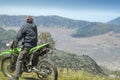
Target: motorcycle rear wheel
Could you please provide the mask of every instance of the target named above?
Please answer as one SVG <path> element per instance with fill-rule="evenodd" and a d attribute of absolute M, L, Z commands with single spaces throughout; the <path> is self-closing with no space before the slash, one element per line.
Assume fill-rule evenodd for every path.
<path fill-rule="evenodd" d="M 46 60 L 43 60 L 39 62 L 37 66 L 37 70 L 38 68 L 39 72 L 37 72 L 37 75 L 39 78 L 45 80 L 43 79 L 48 80 L 57 80 L 58 76 L 58 72 L 56 66 L 50 62 Z"/>

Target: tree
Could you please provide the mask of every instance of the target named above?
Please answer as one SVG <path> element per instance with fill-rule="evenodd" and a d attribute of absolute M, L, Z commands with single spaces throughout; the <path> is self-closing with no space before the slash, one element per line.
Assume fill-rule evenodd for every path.
<path fill-rule="evenodd" d="M 51 48 L 54 49 L 55 47 L 55 42 L 52 37 L 50 33 L 51 32 L 42 32 L 42 34 L 41 32 L 39 36 L 40 42 L 41 43 L 49 43 Z"/>

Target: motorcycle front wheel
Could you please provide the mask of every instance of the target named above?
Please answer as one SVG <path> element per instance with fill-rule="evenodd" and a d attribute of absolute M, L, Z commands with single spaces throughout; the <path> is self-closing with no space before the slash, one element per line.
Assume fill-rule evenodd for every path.
<path fill-rule="evenodd" d="M 56 66 L 50 62 L 46 60 L 43 60 L 39 62 L 37 66 L 37 70 L 38 68 L 39 72 L 37 72 L 37 75 L 39 78 L 45 80 L 43 79 L 48 80 L 57 80 L 58 76 L 58 72 Z"/>
<path fill-rule="evenodd" d="M 11 78 L 14 74 L 14 68 L 11 68 L 11 56 L 6 56 L 8 57 L 4 57 L 1 63 L 1 70 L 5 76 Z M 14 66 L 15 66 L 15 65 L 14 64 Z"/>

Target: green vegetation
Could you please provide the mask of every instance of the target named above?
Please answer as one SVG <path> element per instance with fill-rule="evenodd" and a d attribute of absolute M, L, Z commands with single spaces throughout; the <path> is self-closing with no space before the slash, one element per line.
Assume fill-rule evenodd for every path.
<path fill-rule="evenodd" d="M 101 66 L 98 66 L 98 65 L 92 58 L 87 55 L 79 55 L 81 56 L 77 55 L 68 53 L 63 51 L 55 50 L 54 53 L 53 55 L 52 53 L 51 60 L 56 66 L 63 68 L 69 68 L 73 70 L 84 70 L 88 72 L 97 75 L 95 74 L 100 75 L 105 75 L 104 71 L 99 67 Z"/>
<path fill-rule="evenodd" d="M 82 70 L 76 71 L 70 69 L 62 68 L 63 69 L 59 68 L 58 71 L 59 71 L 59 75 L 58 80 L 120 80 L 119 78 L 111 78 L 106 76 L 102 76 L 94 75 L 90 74 L 85 71 Z M 23 73 L 22 78 L 21 76 L 20 80 L 27 80 L 25 79 L 30 80 L 38 80 L 38 79 L 35 73 Z M 0 79 L 3 80 L 8 80 L 8 78 L 6 78 L 0 71 Z"/>
<path fill-rule="evenodd" d="M 58 80 L 120 80 L 116 78 L 111 78 L 106 76 L 102 76 L 94 75 L 90 74 L 85 71 L 81 70 L 76 71 L 68 69 L 60 69 L 59 72 L 60 73 L 59 78 Z"/>
<path fill-rule="evenodd" d="M 52 37 L 50 33 L 48 32 L 41 32 L 38 37 L 39 37 L 40 41 L 40 43 L 49 43 L 50 48 L 53 49 L 55 48 L 55 42 Z"/>

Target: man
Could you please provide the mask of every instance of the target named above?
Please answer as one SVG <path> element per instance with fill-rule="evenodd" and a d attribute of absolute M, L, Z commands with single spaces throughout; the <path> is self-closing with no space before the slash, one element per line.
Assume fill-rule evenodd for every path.
<path fill-rule="evenodd" d="M 31 48 L 37 45 L 37 40 L 38 42 L 37 35 L 37 27 L 34 23 L 33 21 L 33 17 L 31 16 L 27 16 L 25 20 L 26 20 L 25 25 L 24 23 L 19 31 L 18 31 L 16 39 L 14 40 L 14 44 L 16 47 L 18 43 L 22 38 L 23 40 L 23 44 L 22 42 L 23 47 L 22 50 L 17 59 L 16 66 L 15 74 L 12 80 L 19 80 L 19 76 L 21 75 L 21 70 L 22 64 L 27 54 Z"/>

